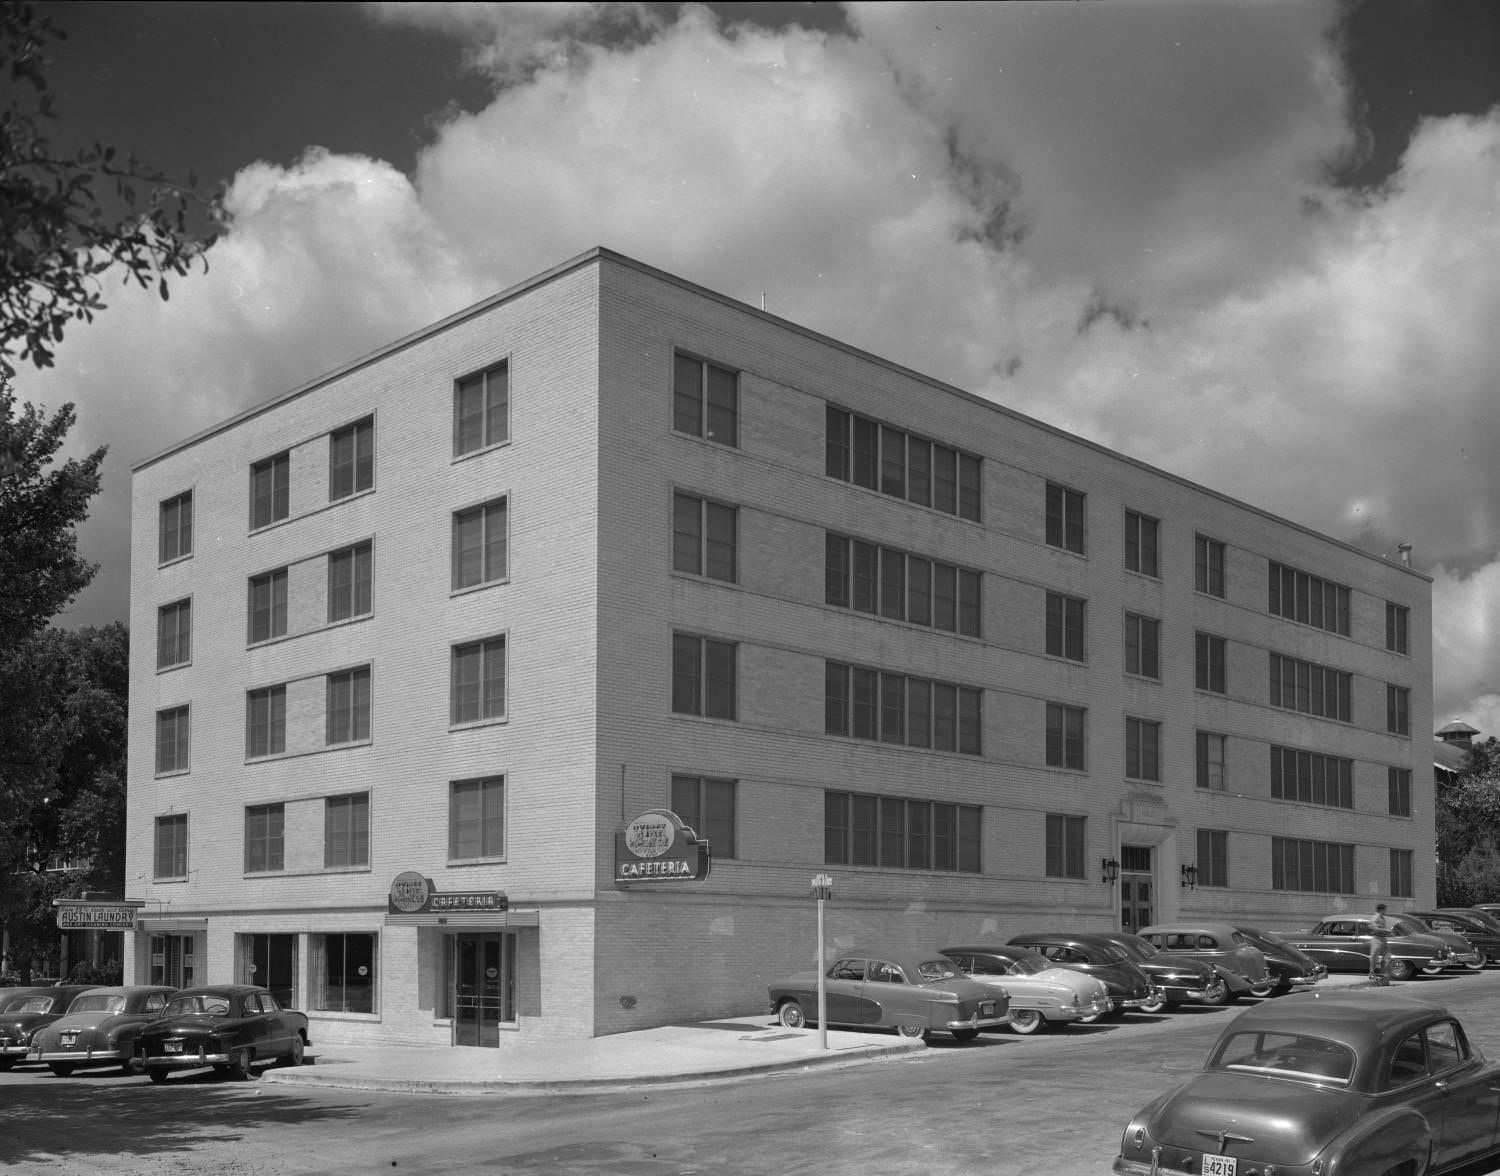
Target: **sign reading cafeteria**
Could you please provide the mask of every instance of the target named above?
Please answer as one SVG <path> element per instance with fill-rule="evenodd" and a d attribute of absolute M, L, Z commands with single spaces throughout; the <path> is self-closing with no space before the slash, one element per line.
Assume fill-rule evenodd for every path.
<path fill-rule="evenodd" d="M 615 880 L 616 885 L 649 882 L 697 881 L 707 877 L 711 862 L 708 842 L 697 837 L 693 829 L 684 825 L 678 816 L 669 810 L 657 809 L 643 813 L 616 835 Z"/>
<path fill-rule="evenodd" d="M 388 897 L 388 913 L 414 914 L 434 912 L 487 911 L 504 912 L 509 906 L 507 894 L 495 891 L 438 892 L 430 879 L 414 871 L 407 871 L 395 876 Z"/>

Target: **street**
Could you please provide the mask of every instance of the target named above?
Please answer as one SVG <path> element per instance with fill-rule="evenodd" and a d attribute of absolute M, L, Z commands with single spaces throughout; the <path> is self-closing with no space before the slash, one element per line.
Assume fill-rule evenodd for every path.
<path fill-rule="evenodd" d="M 1143 1101 L 1197 1070 L 1211 1041 L 1238 1008 L 1196 1008 L 1028 1037 L 988 1033 L 969 1046 L 941 1042 L 893 1060 L 695 1085 L 645 1086 L 629 1093 L 546 1096 L 393 1095 L 323 1089 L 307 1093 L 269 1084 L 228 1082 L 209 1072 L 161 1086 L 106 1070 L 56 1080 L 44 1069 L 24 1068 L 0 1075 L 0 1165 L 17 1176 L 107 1173 L 116 1176 L 247 1176 L 254 1174 L 433 1174 L 478 1171 L 541 1176 L 748 1176 L 957 1174 L 961 1176 L 1091 1176 L 1109 1171 L 1121 1128 Z M 1500 1059 L 1500 1019 L 1494 1015 L 1500 971 L 1421 980 L 1398 988 L 1451 1007 L 1487 1056 Z M 1489 1165 L 1457 1176 L 1488 1176 Z"/>

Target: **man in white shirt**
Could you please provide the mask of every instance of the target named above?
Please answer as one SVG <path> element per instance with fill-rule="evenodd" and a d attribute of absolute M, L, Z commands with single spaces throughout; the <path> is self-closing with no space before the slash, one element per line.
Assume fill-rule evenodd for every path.
<path fill-rule="evenodd" d="M 1390 925 L 1386 914 L 1387 906 L 1383 902 L 1376 906 L 1375 914 L 1371 920 L 1372 935 L 1370 945 L 1370 982 L 1378 986 L 1389 986 L 1390 949 L 1387 941 L 1390 934 Z"/>

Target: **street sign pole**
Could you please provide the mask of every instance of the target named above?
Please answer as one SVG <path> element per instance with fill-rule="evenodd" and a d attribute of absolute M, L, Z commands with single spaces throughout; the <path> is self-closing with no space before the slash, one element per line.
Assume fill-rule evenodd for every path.
<path fill-rule="evenodd" d="M 817 1018 L 819 1030 L 819 1048 L 826 1050 L 828 1046 L 827 1036 L 824 913 L 825 901 L 832 896 L 832 877 L 826 874 L 818 874 L 812 880 L 812 891 L 817 901 Z"/>

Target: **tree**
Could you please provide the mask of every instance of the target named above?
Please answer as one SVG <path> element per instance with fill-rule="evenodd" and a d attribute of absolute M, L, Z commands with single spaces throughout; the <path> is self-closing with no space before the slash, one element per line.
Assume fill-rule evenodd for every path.
<path fill-rule="evenodd" d="M 1500 900 L 1500 743 L 1493 737 L 1474 745 L 1466 768 L 1450 783 L 1436 786 L 1435 811 L 1438 903 L 1445 906 L 1463 906 Z"/>
<path fill-rule="evenodd" d="M 0 67 L 9 75 L 9 99 L 0 115 L 0 226 L 3 230 L 3 253 L 0 257 L 0 386 L 14 376 L 17 362 L 29 360 L 37 367 L 50 366 L 66 325 L 77 320 L 90 321 L 104 306 L 100 282 L 109 271 L 119 273 L 122 280 L 168 297 L 168 276 L 184 276 L 197 263 L 205 264 L 209 240 L 196 239 L 189 229 L 190 215 L 202 211 L 213 223 L 222 220 L 222 199 L 198 197 L 192 175 L 184 187 L 108 145 L 95 144 L 69 155 L 55 152 L 43 128 L 56 117 L 46 78 L 46 45 L 67 37 L 44 9 L 28 0 L 9 0 L 0 6 Z M 106 213 L 99 189 L 112 190 L 115 204 L 133 210 L 121 218 Z"/>

